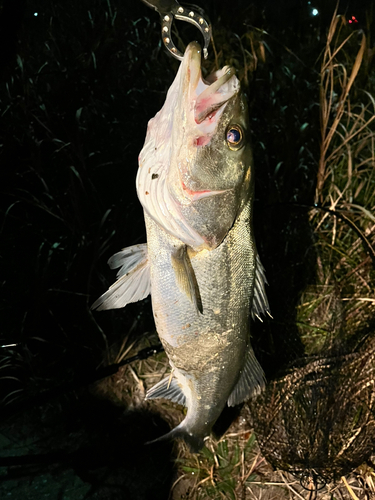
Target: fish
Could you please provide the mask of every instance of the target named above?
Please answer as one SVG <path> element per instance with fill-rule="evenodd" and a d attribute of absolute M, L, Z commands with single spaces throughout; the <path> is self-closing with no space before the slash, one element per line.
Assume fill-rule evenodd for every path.
<path fill-rule="evenodd" d="M 254 188 L 254 172 L 247 101 L 232 67 L 226 66 L 203 79 L 201 64 L 201 46 L 193 41 L 187 47 L 175 79 L 168 91 L 163 108 L 149 121 L 145 142 L 140 154 L 136 183 L 137 194 L 144 211 L 147 243 L 130 246 L 115 254 L 108 262 L 111 269 L 118 269 L 117 280 L 91 307 L 100 310 L 119 308 L 145 298 L 150 294 L 156 329 L 169 360 L 172 373 L 147 391 L 146 400 L 165 398 L 187 407 L 186 416 L 178 426 L 156 440 L 182 438 L 194 453 L 200 450 L 225 406 L 235 406 L 260 393 L 265 384 L 265 376 L 251 346 L 250 319 L 270 312 L 265 290 L 266 276 L 256 248 L 252 225 Z"/>

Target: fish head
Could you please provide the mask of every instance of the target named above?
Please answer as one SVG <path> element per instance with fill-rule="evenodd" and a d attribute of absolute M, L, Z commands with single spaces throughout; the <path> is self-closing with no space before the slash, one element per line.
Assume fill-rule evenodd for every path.
<path fill-rule="evenodd" d="M 221 243 L 232 226 L 240 210 L 249 200 L 252 190 L 252 155 L 249 137 L 249 123 L 247 103 L 233 68 L 227 66 L 203 79 L 201 68 L 201 48 L 198 43 L 193 42 L 188 45 L 177 75 L 169 91 L 163 108 L 150 122 L 145 144 L 140 156 L 140 168 L 137 178 L 138 195 L 142 204 L 151 217 L 174 236 L 195 249 L 214 249 Z M 149 159 L 150 154 L 154 154 L 154 162 Z M 155 182 L 149 181 L 153 174 Z"/>

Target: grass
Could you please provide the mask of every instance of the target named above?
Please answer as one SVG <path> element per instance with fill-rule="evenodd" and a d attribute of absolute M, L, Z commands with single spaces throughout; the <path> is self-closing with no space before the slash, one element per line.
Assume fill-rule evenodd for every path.
<path fill-rule="evenodd" d="M 180 481 L 184 481 L 188 476 L 194 476 L 195 483 L 190 489 L 186 498 L 196 498 L 203 499 L 208 498 L 217 499 L 228 498 L 235 500 L 238 496 L 243 494 L 251 483 L 259 478 L 257 474 L 260 466 L 264 461 L 259 452 L 254 452 L 255 436 L 248 431 L 236 433 L 230 433 L 216 443 L 210 440 L 199 455 L 189 455 L 185 450 L 184 457 L 177 460 L 181 465 L 182 473 L 173 485 L 171 492 L 172 498 L 177 498 L 180 493 L 174 494 L 174 489 Z"/>
<path fill-rule="evenodd" d="M 344 18 L 335 14 L 329 30 L 326 47 L 323 54 L 320 73 L 321 146 L 315 196 L 315 202 L 329 210 L 311 210 L 310 217 L 317 239 L 318 264 L 317 283 L 306 291 L 299 308 L 302 323 L 306 323 L 306 317 L 315 316 L 311 326 L 320 326 L 324 332 L 307 348 L 312 353 L 333 341 L 340 333 L 348 338 L 361 327 L 369 324 L 372 318 L 375 301 L 374 289 L 375 197 L 375 101 L 370 92 L 360 88 L 361 83 L 366 83 L 366 35 L 362 32 L 357 40 L 355 34 L 347 32 Z M 327 336 L 327 330 L 332 334 Z"/>
<path fill-rule="evenodd" d="M 375 141 L 373 83 L 366 72 L 367 42 L 364 32 L 356 34 L 348 31 L 345 18 L 337 15 L 336 10 L 329 28 L 326 45 L 321 57 L 319 102 L 321 139 L 315 194 L 316 207 L 310 211 L 310 223 L 315 233 L 316 265 L 316 280 L 303 290 L 297 309 L 296 321 L 304 347 L 306 359 L 300 359 L 300 368 L 290 366 L 290 373 L 277 381 L 273 391 L 271 383 L 262 399 L 250 404 L 253 411 L 261 405 L 263 415 L 255 417 L 262 449 L 276 467 L 291 471 L 290 460 L 302 470 L 317 467 L 321 476 L 339 484 L 339 476 L 347 498 L 370 497 L 373 493 L 373 466 L 357 470 L 357 486 L 351 486 L 346 476 L 354 466 L 371 457 L 374 440 L 373 370 L 372 347 L 373 343 L 375 272 L 374 250 L 375 246 Z M 301 497 L 295 490 L 293 498 Z"/>
<path fill-rule="evenodd" d="M 256 200 L 254 212 L 258 246 L 266 265 L 274 321 L 254 326 L 254 346 L 271 376 L 265 394 L 244 409 L 223 437 L 209 440 L 201 454 L 191 455 L 183 443 L 176 443 L 171 457 L 177 466 L 170 499 L 219 499 L 338 498 L 368 498 L 375 493 L 371 456 L 373 439 L 373 372 L 375 205 L 375 111 L 373 65 L 370 35 L 373 18 L 369 11 L 366 32 L 353 32 L 336 10 L 326 36 L 324 28 L 299 21 L 297 27 L 267 23 L 251 5 L 239 24 L 225 26 L 215 21 L 213 54 L 205 64 L 207 72 L 227 64 L 234 65 L 248 95 L 256 167 Z M 1 306 L 4 315 L 2 344 L 17 344 L 0 351 L 1 397 L 3 405 L 54 387 L 101 364 L 119 362 L 157 341 L 148 301 L 102 315 L 92 313 L 88 307 L 112 279 L 104 261 L 122 246 L 143 242 L 144 234 L 141 209 L 133 194 L 136 159 L 143 142 L 147 121 L 159 110 L 178 65 L 160 50 L 157 18 L 147 17 L 138 5 L 131 16 L 121 4 L 106 2 L 69 2 L 36 20 L 25 19 L 35 38 L 25 39 L 1 87 L 3 185 L 1 235 L 4 290 Z M 134 363 L 90 389 L 93 394 L 128 410 L 143 408 L 156 410 L 172 428 L 183 419 L 185 409 L 165 401 L 144 402 L 145 391 L 169 372 L 167 357 L 163 353 Z M 305 489 L 321 472 L 319 462 L 328 482 L 320 492 Z"/>

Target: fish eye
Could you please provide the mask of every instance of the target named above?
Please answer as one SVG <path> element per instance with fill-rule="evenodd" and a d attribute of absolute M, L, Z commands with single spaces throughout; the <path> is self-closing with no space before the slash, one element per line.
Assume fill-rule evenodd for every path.
<path fill-rule="evenodd" d="M 236 150 L 240 149 L 243 143 L 243 132 L 241 127 L 237 125 L 231 125 L 227 128 L 226 135 L 226 140 L 228 145 L 230 149 L 235 150 Z"/>

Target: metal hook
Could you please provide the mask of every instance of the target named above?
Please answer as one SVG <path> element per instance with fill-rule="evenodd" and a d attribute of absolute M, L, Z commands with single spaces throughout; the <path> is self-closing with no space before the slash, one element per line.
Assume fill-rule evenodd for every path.
<path fill-rule="evenodd" d="M 178 20 L 189 22 L 199 29 L 203 36 L 204 40 L 203 55 L 206 60 L 208 56 L 208 49 L 211 37 L 211 27 L 201 14 L 195 11 L 185 7 L 183 7 L 175 0 L 141 0 L 147 5 L 157 11 L 161 17 L 161 27 L 162 39 L 165 46 L 172 55 L 179 60 L 183 60 L 183 55 L 177 48 L 172 40 L 171 33 L 171 29 L 174 18 Z"/>

